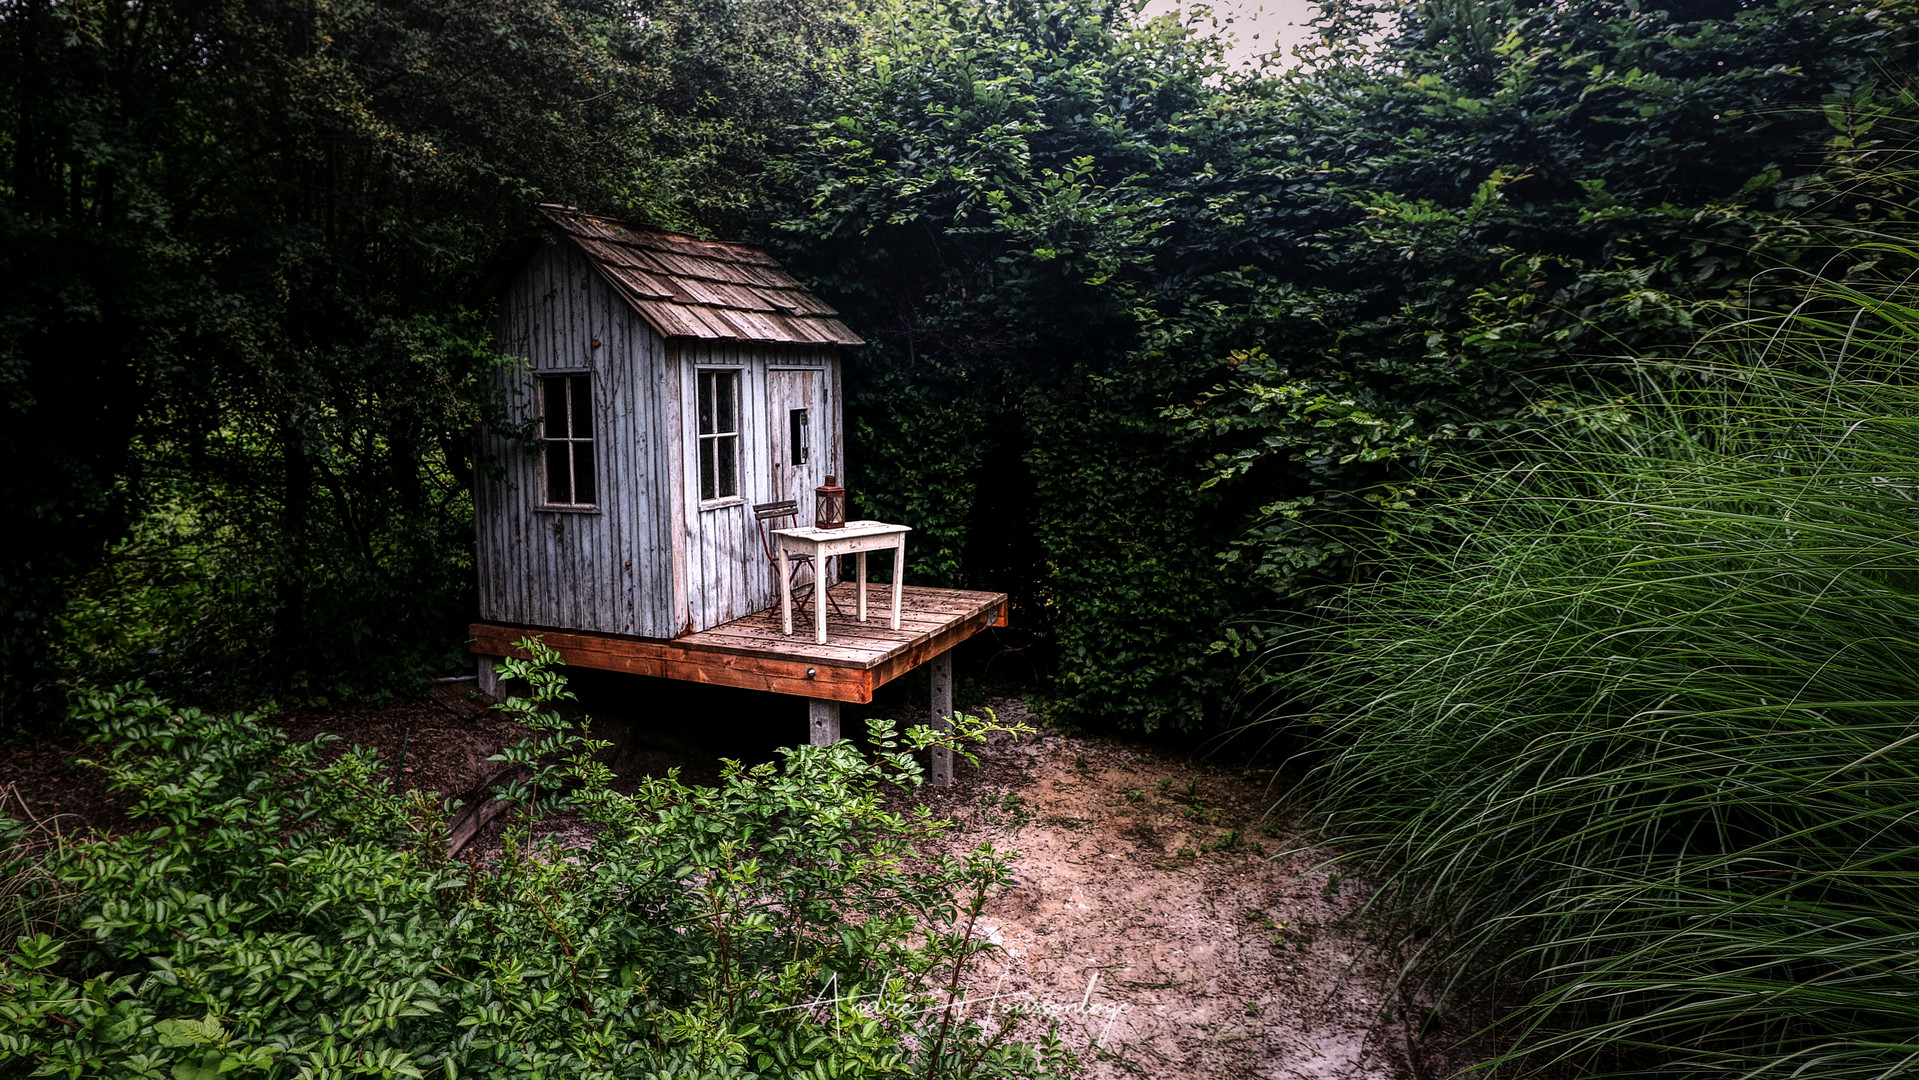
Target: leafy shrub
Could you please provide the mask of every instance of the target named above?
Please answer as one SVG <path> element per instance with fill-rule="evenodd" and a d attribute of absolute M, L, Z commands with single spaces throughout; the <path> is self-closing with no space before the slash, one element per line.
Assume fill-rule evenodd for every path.
<path fill-rule="evenodd" d="M 1402 918 L 1404 952 L 1443 995 L 1500 973 L 1523 977 L 1529 1004 L 1511 1019 L 1526 1036 L 1511 1058 L 1684 1075 L 1878 1077 L 1905 1071 L 1919 1053 L 1919 999 L 1913 995 L 1919 916 L 1909 897 L 1919 876 L 1919 660 L 1911 648 L 1919 607 L 1912 543 L 1919 521 L 1919 308 L 1907 274 L 1916 252 L 1887 246 L 1876 252 L 1887 287 L 1822 286 L 1792 315 L 1745 326 L 1688 363 L 1636 367 L 1634 395 L 1581 407 L 1547 406 L 1549 434 L 1438 488 L 1452 497 L 1423 544 L 1405 545 L 1320 609 L 1331 645 L 1290 655 L 1287 678 L 1304 703 L 1291 719 L 1318 739 L 1313 791 L 1337 836 L 1394 875 L 1375 903 Z"/>
<path fill-rule="evenodd" d="M 1910 0 L 1851 5 L 1785 0 L 1705 19 L 1698 5 L 1326 3 L 1302 62 L 1286 70 L 1229 72 L 1200 15 L 1144 20 L 1138 5 L 1049 0 L 1028 4 L 912 4 L 877 7 L 803 143 L 783 160 L 785 259 L 839 305 L 871 345 L 850 362 L 849 445 L 871 503 L 929 530 L 924 573 L 1021 590 L 1015 617 L 1054 645 L 1050 715 L 1075 723 L 1205 733 L 1234 716 L 1234 679 L 1257 644 L 1248 616 L 1352 570 L 1372 537 L 1327 526 L 1397 501 L 1374 485 L 1411 469 L 1434 442 L 1519 421 L 1538 370 L 1691 344 L 1695 310 L 1749 301 L 1756 272 L 1801 255 L 1807 231 L 1851 227 L 1881 210 L 1823 196 L 1821 171 L 1852 151 L 1828 139 L 1862 137 L 1888 92 L 1874 77 L 1910 56 Z M 982 538 L 1024 537 L 1017 558 L 997 561 L 1009 547 Z"/>
<path fill-rule="evenodd" d="M 503 757 L 528 765 L 531 777 L 505 792 L 519 812 L 495 868 L 470 867 L 445 856 L 442 808 L 430 797 L 392 791 L 377 756 L 357 749 L 322 764 L 320 740 L 292 745 L 257 717 L 178 709 L 136 686 L 91 695 L 85 707 L 115 786 L 133 794 L 142 831 L 71 845 L 50 866 L 76 894 L 62 914 L 73 933 L 21 936 L 0 968 L 0 1073 L 211 1080 L 216 1076 L 831 1077 L 1065 1075 L 1073 1061 L 1051 1037 L 1038 1046 L 1009 1037 L 1020 1017 L 962 1021 L 945 1008 L 965 964 L 986 947 L 969 932 L 984 898 L 1008 873 L 1001 854 L 985 847 L 962 858 L 920 856 L 914 847 L 945 827 L 926 814 L 886 810 L 885 792 L 917 786 L 921 773 L 907 752 L 933 738 L 918 730 L 901 743 L 881 724 L 871 759 L 847 743 L 790 750 L 781 766 L 728 767 L 718 787 L 690 788 L 671 776 L 646 780 L 634 796 L 614 792 L 587 742 L 548 709 L 567 692 L 546 658 L 508 662 L 509 674 L 532 680 L 534 697 L 509 701 L 536 733 Z M 535 822 L 572 810 L 593 832 L 590 846 L 533 840 Z"/>

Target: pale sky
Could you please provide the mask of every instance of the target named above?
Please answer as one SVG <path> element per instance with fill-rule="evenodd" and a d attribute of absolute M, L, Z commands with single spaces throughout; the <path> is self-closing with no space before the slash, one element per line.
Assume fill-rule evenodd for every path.
<path fill-rule="evenodd" d="M 1281 51 L 1280 61 L 1284 65 L 1291 66 L 1290 47 L 1305 41 L 1307 34 L 1306 24 L 1317 14 L 1317 5 L 1311 0 L 1213 0 L 1209 4 L 1219 25 L 1218 33 L 1232 35 L 1227 54 L 1229 63 L 1235 66 L 1257 55 L 1272 52 L 1277 46 Z M 1145 16 L 1154 17 L 1193 6 L 1180 0 L 1149 0 L 1145 8 Z"/>

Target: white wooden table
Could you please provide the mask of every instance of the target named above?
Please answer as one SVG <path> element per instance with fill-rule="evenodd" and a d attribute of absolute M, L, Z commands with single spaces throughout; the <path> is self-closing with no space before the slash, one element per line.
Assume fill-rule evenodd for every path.
<path fill-rule="evenodd" d="M 911 527 L 872 521 L 850 521 L 837 530 L 811 527 L 774 530 L 770 533 L 778 547 L 782 632 L 790 636 L 793 632 L 790 555 L 812 555 L 815 584 L 814 603 L 816 644 L 826 643 L 826 599 L 823 589 L 825 558 L 856 553 L 858 566 L 858 617 L 861 622 L 867 621 L 867 553 L 876 550 L 890 550 L 895 553 L 891 602 L 891 629 L 899 630 L 904 569 L 905 539 Z"/>

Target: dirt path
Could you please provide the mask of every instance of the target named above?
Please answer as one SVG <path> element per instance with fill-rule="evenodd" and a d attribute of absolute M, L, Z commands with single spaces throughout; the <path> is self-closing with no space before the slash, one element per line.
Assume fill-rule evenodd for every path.
<path fill-rule="evenodd" d="M 1408 1075 L 1396 1021 L 1377 1024 L 1389 986 L 1347 919 L 1358 897 L 1312 854 L 1273 856 L 1289 844 L 1287 823 L 1264 817 L 1275 796 L 1272 773 L 1224 773 L 1145 746 L 1043 734 L 987 747 L 976 770 L 962 765 L 954 789 L 931 800 L 935 809 L 960 823 L 948 846 L 958 852 L 985 842 L 1016 850 L 1016 887 L 990 900 L 980 932 L 1001 948 L 969 980 L 969 997 L 979 1001 L 1022 1002 L 1057 1020 L 1092 1078 L 1364 1078 Z M 1003 721 L 1027 721 L 1023 704 L 1001 698 L 990 703 Z"/>
<path fill-rule="evenodd" d="M 972 1014 L 1003 1004 L 1025 1004 L 1041 1019 L 1054 1019 L 1091 1078 L 1362 1078 L 1411 1076 L 1397 1016 L 1381 1005 L 1388 986 L 1349 918 L 1360 897 L 1314 854 L 1274 856 L 1292 845 L 1292 823 L 1265 817 L 1277 794 L 1271 772 L 1224 771 L 1153 746 L 1043 733 L 985 747 L 978 768 L 961 763 L 954 788 L 927 796 L 934 811 L 959 823 L 946 844 L 956 854 L 986 842 L 1015 851 L 1016 886 L 990 899 L 979 933 L 999 947 L 972 971 L 967 987 Z M 301 739 L 323 730 L 343 736 L 341 745 L 377 746 L 409 784 L 455 792 L 478 780 L 488 755 L 524 731 L 452 689 L 427 700 L 381 708 L 353 707 L 291 717 L 288 732 Z M 70 766 L 70 748 L 4 749 L 0 777 L 13 810 L 75 826 L 119 827 L 125 796 L 107 793 L 99 775 Z M 695 781 L 709 779 L 715 762 L 697 753 L 637 745 L 621 768 L 631 776 L 681 766 Z M 1005 722 L 1032 722 L 1019 700 L 999 697 L 988 702 Z M 758 700 L 740 703 L 742 711 L 765 710 Z"/>

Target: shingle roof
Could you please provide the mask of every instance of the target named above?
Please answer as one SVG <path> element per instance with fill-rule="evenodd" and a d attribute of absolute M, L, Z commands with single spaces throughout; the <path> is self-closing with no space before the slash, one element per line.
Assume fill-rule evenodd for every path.
<path fill-rule="evenodd" d="M 685 235 L 638 229 L 607 219 L 583 215 L 555 206 L 540 206 L 541 213 L 579 247 L 616 291 L 663 336 L 779 343 L 857 345 L 865 343 L 837 318 L 837 312 L 805 289 L 764 252 L 741 244 L 701 240 Z"/>

